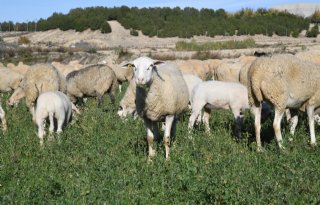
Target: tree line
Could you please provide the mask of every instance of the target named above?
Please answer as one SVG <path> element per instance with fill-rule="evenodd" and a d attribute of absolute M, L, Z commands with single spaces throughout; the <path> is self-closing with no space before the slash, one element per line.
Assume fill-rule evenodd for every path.
<path fill-rule="evenodd" d="M 130 29 L 132 35 L 138 35 L 136 30 L 141 30 L 143 34 L 148 36 L 169 37 L 178 37 L 189 38 L 195 35 L 209 36 L 213 37 L 217 35 L 249 35 L 262 34 L 270 36 L 274 34 L 281 36 L 292 36 L 297 37 L 302 30 L 307 30 L 311 21 L 313 22 L 318 20 L 317 16 L 315 17 L 316 12 L 312 17 L 306 18 L 288 13 L 289 12 L 262 8 L 255 10 L 247 8 L 231 14 L 222 9 L 215 10 L 211 9 L 198 9 L 187 7 L 183 9 L 178 7 L 172 8 L 167 7 L 143 8 L 121 6 L 112 8 L 104 7 L 98 7 L 78 8 L 70 10 L 68 14 L 54 13 L 46 19 L 41 19 L 37 21 L 20 23 L 6 22 L 0 23 L 0 31 L 44 31 L 58 28 L 62 30 L 66 30 L 73 29 L 80 32 L 90 28 L 92 30 L 101 30 L 102 33 L 111 33 L 111 28 L 106 20 L 118 20 L 126 29 Z"/>

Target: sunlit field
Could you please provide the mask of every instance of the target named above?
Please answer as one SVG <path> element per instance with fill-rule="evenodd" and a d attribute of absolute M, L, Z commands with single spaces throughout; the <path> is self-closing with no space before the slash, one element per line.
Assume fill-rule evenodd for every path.
<path fill-rule="evenodd" d="M 37 129 L 33 122 L 23 100 L 17 107 L 10 108 L 5 104 L 10 94 L 6 94 L 0 99 L 7 114 L 8 130 L 6 134 L 0 133 L 0 204 L 215 204 L 316 204 L 320 202 L 320 148 L 309 146 L 309 137 L 306 117 L 301 113 L 294 141 L 289 142 L 288 124 L 283 123 L 282 130 L 286 149 L 282 151 L 278 150 L 274 137 L 271 117 L 262 125 L 263 152 L 256 152 L 253 121 L 248 111 L 245 116 L 241 140 L 236 140 L 233 134 L 234 122 L 231 112 L 221 110 L 212 112 L 210 120 L 211 134 L 206 134 L 203 125 L 198 126 L 193 133 L 193 140 L 188 138 L 188 114 L 182 115 L 178 123 L 176 136 L 172 141 L 169 161 L 165 161 L 163 144 L 160 140 L 156 145 L 157 154 L 151 163 L 147 161 L 146 132 L 142 120 L 130 118 L 122 121 L 116 113 L 120 99 L 124 93 L 118 93 L 116 103 L 112 105 L 109 98 L 105 97 L 103 107 L 97 107 L 97 100 L 92 98 L 79 108 L 83 114 L 75 117 L 73 122 L 64 129 L 64 133 L 58 136 L 51 142 L 45 141 L 45 146 L 41 149 L 36 133 Z"/>

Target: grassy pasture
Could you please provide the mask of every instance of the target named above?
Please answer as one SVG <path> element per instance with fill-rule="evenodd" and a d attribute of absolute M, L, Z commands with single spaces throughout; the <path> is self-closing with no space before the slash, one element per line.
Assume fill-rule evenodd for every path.
<path fill-rule="evenodd" d="M 226 111 L 213 112 L 210 121 L 212 133 L 206 136 L 203 125 L 195 130 L 193 141 L 187 138 L 188 115 L 182 116 L 177 127 L 177 136 L 172 144 L 170 160 L 166 162 L 164 158 L 164 147 L 162 143 L 156 143 L 157 154 L 152 163 L 147 162 L 146 132 L 141 120 L 129 119 L 125 121 L 120 120 L 116 113 L 118 103 L 123 94 L 118 92 L 116 105 L 109 104 L 110 100 L 105 98 L 104 106 L 108 109 L 97 108 L 95 99 L 89 99 L 87 103 L 81 107 L 82 115 L 59 136 L 52 142 L 45 142 L 45 147 L 41 150 L 36 133 L 36 127 L 31 120 L 31 116 L 23 102 L 14 108 L 8 108 L 4 102 L 9 98 L 7 94 L 2 97 L 2 104 L 6 112 L 9 130 L 7 134 L 0 134 L 0 204 L 316 204 L 320 202 L 320 185 L 319 181 L 320 171 L 320 149 L 310 147 L 306 119 L 301 116 L 294 142 L 288 142 L 288 126 L 283 127 L 286 150 L 280 152 L 277 148 L 273 135 L 271 119 L 266 121 L 262 128 L 265 152 L 256 153 L 253 135 L 253 121 L 247 112 L 244 123 L 242 138 L 237 142 L 232 135 L 234 122 L 231 114 Z"/>

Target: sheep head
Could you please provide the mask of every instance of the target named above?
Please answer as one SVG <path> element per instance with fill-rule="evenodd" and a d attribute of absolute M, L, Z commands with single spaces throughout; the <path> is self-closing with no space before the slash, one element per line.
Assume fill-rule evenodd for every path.
<path fill-rule="evenodd" d="M 152 79 L 152 74 L 157 65 L 162 63 L 164 62 L 160 61 L 154 60 L 148 57 L 139 57 L 133 61 L 126 64 L 122 67 L 129 68 L 133 68 L 135 81 L 138 86 L 142 86 L 149 85 Z"/>

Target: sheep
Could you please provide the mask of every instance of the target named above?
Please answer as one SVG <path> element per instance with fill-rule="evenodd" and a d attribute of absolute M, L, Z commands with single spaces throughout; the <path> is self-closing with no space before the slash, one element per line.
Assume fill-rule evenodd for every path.
<path fill-rule="evenodd" d="M 167 161 L 169 157 L 170 134 L 175 132 L 175 126 L 178 115 L 184 111 L 187 107 L 189 98 L 188 93 L 188 89 L 180 71 L 175 64 L 169 62 L 165 63 L 146 57 L 140 57 L 129 63 L 124 65 L 126 67 L 134 67 L 134 79 L 137 86 L 136 89 L 136 102 L 137 112 L 144 120 L 147 131 L 148 153 L 148 159 L 151 160 L 151 158 L 155 156 L 155 152 L 153 148 L 154 137 L 157 135 L 157 129 L 156 122 L 165 119 L 165 131 L 163 140 L 165 147 L 165 157 Z"/>
<path fill-rule="evenodd" d="M 10 97 L 8 101 L 8 105 L 12 106 L 17 105 L 20 101 L 21 99 L 25 97 L 25 93 L 22 87 L 18 87 L 13 93 Z"/>
<path fill-rule="evenodd" d="M 69 64 L 63 64 L 59 62 L 52 62 L 51 64 L 65 77 L 70 73 L 73 71 L 82 69 L 85 66 L 82 66 L 82 65 L 77 62 L 79 61 L 73 61 L 69 62 Z"/>
<path fill-rule="evenodd" d="M 248 92 L 246 87 L 239 83 L 232 82 L 214 81 L 204 81 L 196 86 L 193 90 L 191 99 L 192 113 L 189 119 L 188 130 L 189 128 L 189 134 L 193 128 L 196 119 L 200 112 L 204 108 L 203 120 L 205 124 L 206 130 L 210 134 L 209 119 L 210 113 L 212 109 L 216 109 L 220 108 L 225 109 L 230 109 L 232 112 L 236 121 L 236 134 L 238 138 L 240 135 L 241 122 L 243 117 L 241 112 L 249 108 L 248 97 Z"/>
<path fill-rule="evenodd" d="M 14 90 L 18 87 L 22 80 L 24 76 L 17 72 L 9 68 L 1 68 L 0 71 L 0 92 L 8 92 Z"/>
<path fill-rule="evenodd" d="M 310 51 L 306 51 L 300 52 L 295 54 L 296 57 L 302 60 L 304 60 L 318 64 L 320 64 L 320 51 L 318 50 L 308 50 Z"/>
<path fill-rule="evenodd" d="M 2 130 L 5 132 L 7 129 L 7 125 L 5 116 L 5 112 L 2 107 L 0 102 L 0 117 L 2 124 Z"/>
<path fill-rule="evenodd" d="M 25 94 L 26 100 L 26 104 L 30 111 L 31 112 L 33 121 L 35 122 L 34 109 L 35 103 L 37 98 L 42 92 L 53 91 L 59 91 L 66 92 L 66 84 L 65 79 L 61 75 L 54 67 L 49 64 L 35 64 L 29 68 L 24 78 L 19 86 L 21 87 Z"/>
<path fill-rule="evenodd" d="M 265 100 L 275 107 L 275 114 L 273 126 L 277 142 L 280 149 L 283 148 L 283 144 L 281 130 L 281 120 L 286 108 L 295 109 L 303 108 L 307 112 L 310 132 L 310 141 L 311 145 L 316 145 L 316 141 L 314 127 L 314 117 L 315 111 L 320 105 L 320 83 L 318 79 L 320 78 L 320 70 L 319 65 L 304 61 L 290 55 L 279 54 L 271 57 L 265 57 L 259 58 L 253 62 L 249 69 L 248 76 L 249 82 L 248 86 L 249 94 L 249 102 L 252 107 L 252 112 L 255 116 L 255 129 L 257 146 L 258 150 L 261 150 L 261 146 L 260 131 L 261 127 L 260 123 L 261 107 L 261 102 Z"/>
<path fill-rule="evenodd" d="M 36 123 L 38 127 L 38 136 L 40 141 L 40 145 L 43 146 L 44 137 L 45 133 L 44 129 L 45 127 L 45 120 L 49 117 L 50 124 L 49 129 L 50 134 L 52 134 L 54 130 L 54 117 L 57 121 L 57 133 L 62 133 L 62 126 L 67 124 L 71 120 L 72 110 L 73 110 L 80 114 L 79 110 L 73 105 L 67 96 L 63 93 L 59 91 L 52 91 L 50 92 L 45 92 L 40 95 L 37 100 L 36 108 L 35 113 L 36 119 Z"/>
<path fill-rule="evenodd" d="M 124 118 L 131 114 L 135 114 L 136 112 L 136 106 L 135 102 L 136 98 L 136 94 L 140 95 L 141 94 L 140 92 L 136 93 L 136 84 L 134 79 L 131 79 L 128 87 L 124 95 L 119 104 L 119 108 L 117 114 L 122 118 Z M 144 97 L 142 96 L 138 96 L 138 98 Z"/>
<path fill-rule="evenodd" d="M 133 70 L 131 69 L 126 69 L 121 66 L 121 63 L 120 65 L 112 64 L 108 64 L 114 72 L 117 78 L 119 86 L 119 90 L 121 93 L 122 83 L 126 81 L 130 81 L 133 77 Z M 123 62 L 122 64 L 124 64 Z"/>
<path fill-rule="evenodd" d="M 22 62 L 20 61 L 17 66 L 12 67 L 9 69 L 11 69 L 18 72 L 22 75 L 24 76 L 27 72 L 30 66 L 26 65 Z"/>
<path fill-rule="evenodd" d="M 74 71 L 68 74 L 66 78 L 67 82 L 67 95 L 74 104 L 77 100 L 77 98 L 81 98 L 85 96 L 96 96 L 98 100 L 99 107 L 103 101 L 103 95 L 108 92 L 110 99 L 113 104 L 115 100 L 114 97 L 118 84 L 115 74 L 110 67 L 105 65 L 98 64 L 96 65 L 91 65 L 87 67 L 80 70 Z"/>
<path fill-rule="evenodd" d="M 136 97 L 136 87 L 135 80 L 131 80 L 127 89 L 122 99 L 121 99 L 118 111 L 118 115 L 123 118 L 131 114 L 134 114 L 136 111 L 135 101 Z M 191 102 L 191 94 L 194 87 L 198 84 L 204 81 L 201 80 L 201 79 L 196 76 L 188 74 L 184 74 L 186 75 L 183 75 L 183 79 L 184 79 L 188 88 L 189 98 L 189 102 Z M 137 93 L 140 94 L 142 93 Z M 143 96 L 138 96 L 141 97 Z"/>

